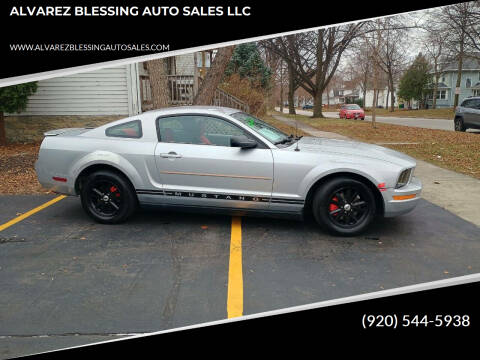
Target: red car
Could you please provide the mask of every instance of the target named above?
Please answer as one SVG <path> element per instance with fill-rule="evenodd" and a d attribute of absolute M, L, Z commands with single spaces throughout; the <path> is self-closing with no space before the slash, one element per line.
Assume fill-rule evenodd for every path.
<path fill-rule="evenodd" d="M 340 110 L 339 115 L 340 118 L 351 119 L 359 119 L 364 120 L 365 118 L 365 113 L 363 109 L 356 104 L 346 104 L 341 106 Z"/>

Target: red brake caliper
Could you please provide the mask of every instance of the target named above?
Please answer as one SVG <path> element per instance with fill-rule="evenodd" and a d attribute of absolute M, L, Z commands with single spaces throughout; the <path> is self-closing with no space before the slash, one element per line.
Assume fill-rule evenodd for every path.
<path fill-rule="evenodd" d="M 111 193 L 115 193 L 118 189 L 114 186 L 111 186 L 110 191 Z M 117 192 L 115 195 L 116 197 L 120 197 L 120 193 Z"/>
<path fill-rule="evenodd" d="M 329 206 L 329 211 L 331 212 L 339 208 L 336 204 L 332 203 Z M 338 198 L 336 197 L 334 197 L 331 199 L 338 202 Z M 335 213 L 337 214 L 332 214 L 335 216 L 339 213 Z"/>

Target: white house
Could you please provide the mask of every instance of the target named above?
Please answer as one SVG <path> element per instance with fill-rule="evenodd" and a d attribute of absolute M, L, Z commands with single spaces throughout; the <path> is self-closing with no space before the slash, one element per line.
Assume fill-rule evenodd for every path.
<path fill-rule="evenodd" d="M 17 115 L 121 115 L 130 116 L 141 112 L 140 86 L 138 64 L 131 64 L 108 68 L 38 81 L 37 91 L 29 99 L 26 110 Z"/>
<path fill-rule="evenodd" d="M 391 95 L 387 88 L 383 88 L 385 89 L 380 89 L 378 92 L 378 101 L 377 106 L 380 106 L 384 108 L 388 105 L 390 108 L 391 102 Z M 364 102 L 365 106 L 371 108 L 373 105 L 373 95 L 374 91 L 372 90 L 367 90 L 366 93 L 366 97 Z M 398 107 L 398 98 L 396 94 L 396 92 L 394 92 L 394 100 L 395 98 L 394 105 L 396 107 Z M 360 91 L 361 96 L 363 97 L 363 91 Z M 387 95 L 388 97 L 388 102 L 387 99 Z"/>
<path fill-rule="evenodd" d="M 26 110 L 14 116 L 56 115 L 91 116 L 120 115 L 131 116 L 147 110 L 151 107 L 151 90 L 145 63 L 136 63 L 119 66 L 38 81 L 38 87 L 36 93 L 29 97 Z M 169 78 L 169 82 L 172 86 L 171 95 L 175 98 L 180 87 L 184 88 L 193 87 L 193 83 L 197 76 L 205 73 L 210 66 L 212 55 L 211 51 L 186 54 L 168 58 L 168 73 L 176 78 Z M 179 76 L 185 76 L 179 80 Z"/>

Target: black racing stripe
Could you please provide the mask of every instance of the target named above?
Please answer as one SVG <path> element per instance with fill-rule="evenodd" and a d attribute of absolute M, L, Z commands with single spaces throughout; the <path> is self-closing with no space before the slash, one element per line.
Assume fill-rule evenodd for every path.
<path fill-rule="evenodd" d="M 250 201 L 255 202 L 269 202 L 276 203 L 293 204 L 297 204 L 301 205 L 304 204 L 304 200 L 298 199 L 273 198 L 261 196 L 247 195 L 222 194 L 214 193 L 207 193 L 191 191 L 159 190 L 140 189 L 136 190 L 137 194 L 153 195 L 195 198 L 215 199 L 222 200 Z"/>

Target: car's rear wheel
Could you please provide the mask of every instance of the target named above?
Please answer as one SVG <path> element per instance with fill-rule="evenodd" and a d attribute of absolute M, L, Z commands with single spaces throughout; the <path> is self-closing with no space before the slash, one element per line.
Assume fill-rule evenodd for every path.
<path fill-rule="evenodd" d="M 136 209 L 137 205 L 137 200 L 134 192 L 128 180 L 123 176 L 112 171 L 103 170 L 94 172 L 86 178 L 81 189 L 81 201 L 84 209 L 88 215 L 98 222 L 108 224 L 113 224 L 122 222 L 132 215 Z"/>
<path fill-rule="evenodd" d="M 464 132 L 466 131 L 466 129 L 464 125 L 463 120 L 460 118 L 455 118 L 454 121 L 454 125 L 455 131 L 459 131 Z"/>
<path fill-rule="evenodd" d="M 352 236 L 357 235 L 364 231 L 374 218 L 376 209 L 374 196 L 369 187 L 362 182 L 351 178 L 343 177 L 338 177 L 330 180 L 319 188 L 317 190 L 314 196 L 312 204 L 313 215 L 317 223 L 332 233 L 343 236 Z"/>

